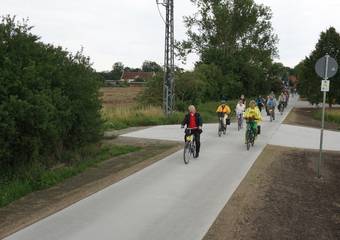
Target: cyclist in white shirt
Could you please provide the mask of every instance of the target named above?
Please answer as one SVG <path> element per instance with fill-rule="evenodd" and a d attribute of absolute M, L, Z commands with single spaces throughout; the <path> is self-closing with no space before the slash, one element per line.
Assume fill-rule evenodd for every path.
<path fill-rule="evenodd" d="M 236 110 L 235 108 L 237 118 L 240 125 L 241 125 L 240 127 L 242 128 L 243 119 L 243 115 L 245 111 L 246 106 L 245 105 L 243 102 L 243 100 L 241 99 L 236 106 Z"/>

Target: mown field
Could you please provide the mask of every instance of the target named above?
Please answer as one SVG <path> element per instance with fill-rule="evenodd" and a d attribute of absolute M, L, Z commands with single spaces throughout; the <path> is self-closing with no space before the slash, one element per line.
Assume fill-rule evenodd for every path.
<path fill-rule="evenodd" d="M 102 94 L 102 97 L 101 97 L 104 109 L 110 109 L 114 107 L 123 107 L 127 108 L 136 107 L 138 104 L 137 98 L 139 94 L 143 91 L 143 88 L 139 87 L 124 87 L 118 88 L 108 87 L 104 87 L 100 89 L 100 93 Z"/>
<path fill-rule="evenodd" d="M 169 117 L 165 116 L 161 107 L 141 104 L 138 99 L 139 94 L 143 91 L 143 88 L 133 87 L 126 88 L 101 88 L 103 106 L 102 115 L 105 122 L 105 130 L 117 130 L 137 126 L 148 126 L 170 124 L 180 124 L 184 116 L 184 111 L 177 111 Z M 217 122 L 216 109 L 220 102 L 212 101 L 211 102 L 203 103 L 197 105 L 197 109 L 202 115 L 204 122 Z M 236 101 L 230 101 L 229 103 L 233 110 L 235 109 Z"/>

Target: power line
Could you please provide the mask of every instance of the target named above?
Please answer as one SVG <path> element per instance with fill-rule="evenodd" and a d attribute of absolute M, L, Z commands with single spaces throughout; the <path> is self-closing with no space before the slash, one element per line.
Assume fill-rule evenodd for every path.
<path fill-rule="evenodd" d="M 156 0 L 156 3 L 159 14 L 165 25 L 166 23 L 166 22 L 161 12 L 159 5 L 163 5 L 163 3 L 160 3 L 159 0 Z"/>

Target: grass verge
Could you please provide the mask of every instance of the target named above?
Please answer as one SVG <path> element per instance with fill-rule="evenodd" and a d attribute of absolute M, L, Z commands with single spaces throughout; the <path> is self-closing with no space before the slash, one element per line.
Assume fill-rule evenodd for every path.
<path fill-rule="evenodd" d="M 340 109 L 326 109 L 325 116 L 325 120 L 326 122 L 330 122 L 335 123 L 340 125 Z M 321 120 L 322 116 L 322 110 L 318 110 L 320 111 L 316 111 L 313 115 L 313 118 L 317 120 Z"/>
<path fill-rule="evenodd" d="M 104 108 L 102 112 L 103 118 L 105 122 L 105 130 L 117 130 L 124 129 L 129 127 L 144 126 L 162 125 L 173 124 L 177 124 L 181 123 L 184 117 L 185 113 L 184 111 L 178 111 L 169 117 L 165 116 L 161 108 L 162 107 L 148 106 L 141 106 L 137 107 L 126 107 Z M 220 102 L 208 102 L 206 103 L 198 104 L 197 107 L 198 111 L 201 113 L 204 123 L 210 123 L 217 122 L 216 110 Z M 237 101 L 229 101 L 228 103 L 232 110 L 232 116 L 234 116 L 234 112 Z"/>
<path fill-rule="evenodd" d="M 138 151 L 142 148 L 131 146 L 103 145 L 100 146 L 89 147 L 79 156 L 77 160 L 66 165 L 62 165 L 56 168 L 47 169 L 37 164 L 37 165 L 17 171 L 15 174 L 2 173 L 0 179 L 0 207 L 3 207 L 16 200 L 32 192 L 45 189 L 53 186 L 67 179 L 83 172 L 90 167 L 94 167 L 101 162 L 117 156 Z"/>

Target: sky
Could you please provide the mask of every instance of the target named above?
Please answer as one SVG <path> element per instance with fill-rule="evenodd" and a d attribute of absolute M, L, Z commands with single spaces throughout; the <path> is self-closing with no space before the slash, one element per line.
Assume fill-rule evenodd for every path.
<path fill-rule="evenodd" d="M 16 15 L 18 19 L 29 18 L 29 23 L 34 26 L 33 32 L 41 37 L 41 41 L 64 47 L 73 53 L 83 47 L 85 55 L 90 56 L 94 68 L 99 71 L 110 70 L 114 62 L 121 61 L 125 66 L 140 67 L 144 60 L 151 60 L 163 64 L 164 34 L 164 24 L 157 9 L 155 0 L 61 0 L 55 1 L 49 0 L 1 0 L 0 15 Z M 280 58 L 276 60 L 292 68 L 297 64 L 314 49 L 321 31 L 325 31 L 328 27 L 333 26 L 340 32 L 340 0 L 254 0 L 258 2 L 270 6 L 273 12 L 273 27 L 280 40 L 278 46 Z M 185 39 L 186 30 L 183 21 L 183 16 L 192 15 L 196 10 L 189 0 L 175 0 L 175 39 L 180 40 Z M 185 65 L 177 60 L 176 64 L 186 69 L 192 69 L 198 57 L 192 54 Z"/>

